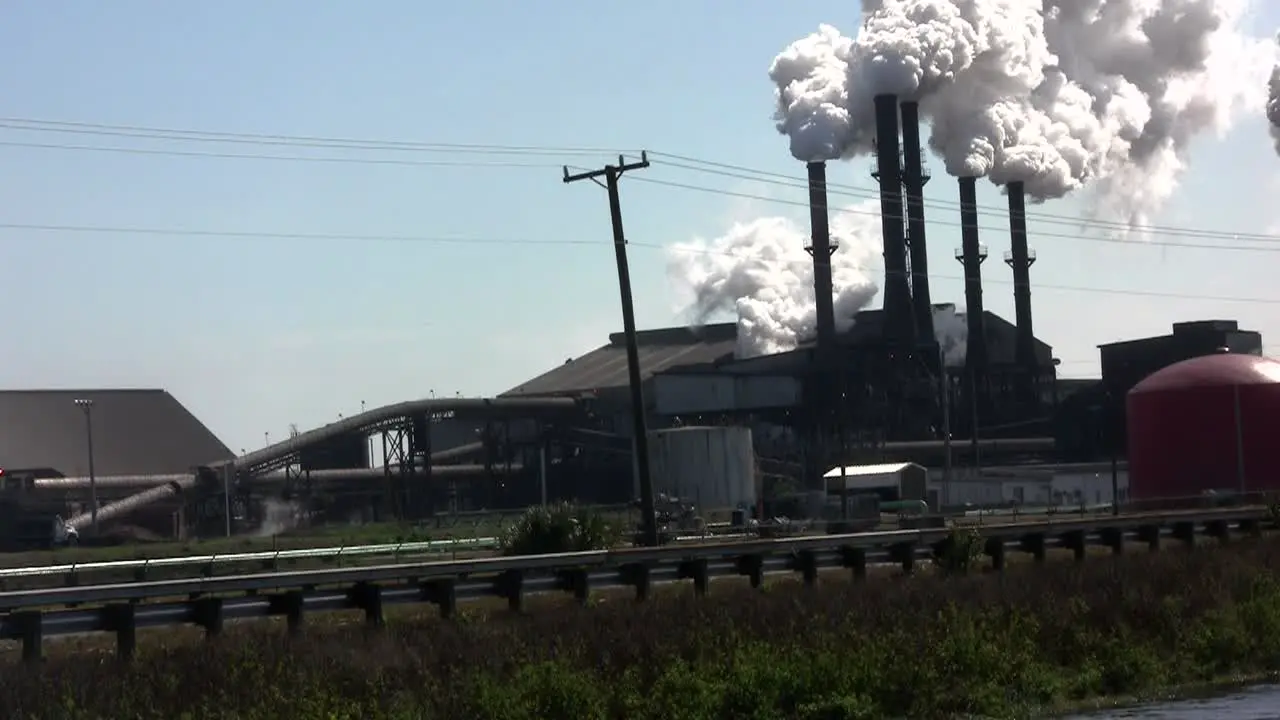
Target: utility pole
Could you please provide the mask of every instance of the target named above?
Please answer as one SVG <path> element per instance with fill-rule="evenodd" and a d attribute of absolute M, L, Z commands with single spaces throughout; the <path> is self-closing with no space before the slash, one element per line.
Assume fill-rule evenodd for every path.
<path fill-rule="evenodd" d="M 642 152 L 640 162 L 628 163 L 619 155 L 618 165 L 607 165 L 601 169 L 571 175 L 567 167 L 563 168 L 563 182 L 568 184 L 584 180 L 590 180 L 606 188 L 608 195 L 622 309 L 632 410 L 635 464 L 640 494 L 642 518 L 642 539 L 644 544 L 651 547 L 659 545 L 652 481 L 649 464 L 647 429 L 631 286 L 618 187 L 618 180 L 625 172 L 649 167 L 646 153 Z M 605 183 L 601 184 L 600 177 L 605 177 Z"/>

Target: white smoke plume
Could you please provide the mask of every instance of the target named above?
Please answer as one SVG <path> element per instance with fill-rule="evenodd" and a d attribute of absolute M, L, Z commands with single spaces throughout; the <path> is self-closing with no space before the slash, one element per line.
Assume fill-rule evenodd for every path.
<path fill-rule="evenodd" d="M 1277 151 L 1280 154 L 1280 63 L 1272 68 L 1268 84 L 1268 99 L 1266 107 L 1266 112 L 1269 123 L 1270 132 Z M 1280 45 L 1280 35 L 1276 36 L 1276 42 Z"/>
<path fill-rule="evenodd" d="M 299 503 L 267 497 L 262 500 L 262 521 L 260 526 L 254 533 L 254 537 L 269 537 L 281 534 L 297 527 L 301 524 L 303 508 Z"/>
<path fill-rule="evenodd" d="M 742 358 L 788 351 L 816 335 L 816 310 L 814 300 L 812 259 L 804 249 L 809 243 L 809 228 L 784 217 L 768 217 L 733 225 L 726 234 L 712 241 L 697 240 L 668 247 L 668 273 L 678 293 L 688 300 L 683 310 L 692 326 L 703 325 L 719 314 L 733 315 L 738 325 L 737 356 Z M 877 202 L 867 201 L 850 208 L 851 212 L 833 213 L 830 226 L 831 239 L 840 245 L 832 260 L 834 307 L 838 331 L 850 328 L 855 314 L 866 307 L 879 291 L 871 267 L 879 251 L 880 216 Z"/>
<path fill-rule="evenodd" d="M 863 20 L 857 37 L 849 40 L 828 26 L 786 48 L 769 71 L 777 90 L 776 128 L 790 137 L 793 155 L 804 161 L 867 153 L 874 137 L 873 96 L 886 93 L 920 101 L 922 114 L 933 130 L 930 143 L 953 175 L 986 176 L 998 184 L 1020 179 L 1033 202 L 1056 198 L 1088 186 L 1096 192 L 1096 209 L 1134 224 L 1143 223 L 1175 190 L 1192 140 L 1205 134 L 1224 132 L 1242 113 L 1259 111 L 1267 99 L 1260 88 L 1279 54 L 1274 43 L 1244 33 L 1249 0 L 876 0 L 864 3 Z"/>
<path fill-rule="evenodd" d="M 957 312 L 955 304 L 935 305 L 932 313 L 934 333 L 942 352 L 944 364 L 948 367 L 963 367 L 967 353 L 968 328 L 965 316 Z"/>

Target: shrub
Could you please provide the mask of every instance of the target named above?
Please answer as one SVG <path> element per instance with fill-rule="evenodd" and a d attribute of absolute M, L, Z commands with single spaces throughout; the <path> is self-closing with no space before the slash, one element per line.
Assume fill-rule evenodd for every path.
<path fill-rule="evenodd" d="M 953 527 L 946 539 L 935 548 L 934 553 L 935 561 L 943 573 L 951 575 L 968 574 L 984 555 L 985 539 L 975 527 Z"/>
<path fill-rule="evenodd" d="M 603 515 L 588 508 L 576 506 L 570 503 L 558 503 L 552 505 L 531 507 L 511 526 L 505 529 L 499 539 L 499 547 L 504 555 L 520 555 L 545 554 L 609 549 L 616 544 L 620 531 L 610 524 Z"/>
<path fill-rule="evenodd" d="M 447 622 L 435 617 L 389 618 L 389 633 L 315 621 L 301 637 L 289 638 L 273 623 L 229 627 L 216 643 L 184 642 L 171 632 L 156 646 L 140 637 L 139 658 L 130 666 L 115 664 L 102 652 L 57 653 L 40 668 L 6 667 L 0 717 L 28 720 L 185 719 L 430 720 L 449 718 L 523 720 L 544 717 L 645 720 L 936 718 L 959 717 L 1026 718 L 1102 695 L 1139 696 L 1218 677 L 1280 671 L 1280 538 L 1272 536 L 1219 548 L 1175 549 L 1077 563 L 1013 564 L 1002 574 L 955 576 L 924 574 L 856 583 L 823 579 L 813 588 L 785 582 L 760 592 L 740 583 L 714 582 L 704 599 L 687 592 L 656 591 L 647 603 L 605 601 L 586 605 L 560 601 L 523 613 L 465 611 Z"/>

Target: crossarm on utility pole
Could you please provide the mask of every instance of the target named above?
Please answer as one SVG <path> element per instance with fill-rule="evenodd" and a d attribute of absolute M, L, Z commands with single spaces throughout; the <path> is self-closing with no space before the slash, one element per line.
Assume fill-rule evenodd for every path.
<path fill-rule="evenodd" d="M 572 174 L 565 166 L 563 181 L 567 184 L 589 179 L 600 185 L 599 178 L 604 177 L 608 194 L 626 343 L 633 426 L 633 449 L 640 495 L 642 518 L 642 538 L 645 545 L 656 546 L 659 542 L 648 448 L 646 412 L 644 400 L 631 286 L 617 180 L 625 172 L 649 167 L 648 155 L 642 152 L 640 162 L 627 163 L 621 155 L 617 165 L 608 165 L 601 169 Z"/>

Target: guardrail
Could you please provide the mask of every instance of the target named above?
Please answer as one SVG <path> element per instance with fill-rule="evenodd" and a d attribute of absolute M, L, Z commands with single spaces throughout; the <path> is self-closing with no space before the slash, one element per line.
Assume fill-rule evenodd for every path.
<path fill-rule="evenodd" d="M 95 561 L 12 568 L 0 568 L 0 590 L 13 581 L 52 576 L 63 576 L 67 585 L 78 585 L 82 574 L 132 571 L 136 580 L 143 581 L 151 569 L 199 567 L 204 575 L 211 577 L 219 566 L 249 563 L 262 563 L 264 569 L 276 569 L 281 561 L 313 559 L 340 564 L 345 559 L 384 556 L 398 557 L 403 556 L 466 551 L 489 550 L 497 547 L 498 539 L 494 537 L 482 537 L 353 546 L 338 546 L 246 552 L 130 559 L 117 561 Z"/>
<path fill-rule="evenodd" d="M 386 556 L 394 562 L 405 556 L 495 550 L 498 545 L 498 537 L 481 536 L 392 543 L 216 553 L 121 560 L 74 562 L 10 568 L 0 567 L 0 591 L 22 588 L 41 578 L 57 578 L 61 584 L 74 586 L 95 580 L 102 582 L 118 579 L 110 576 L 128 575 L 138 582 L 148 580 L 151 571 L 163 569 L 190 570 L 207 577 L 226 570 L 244 571 L 236 566 L 255 564 L 263 570 L 279 570 L 283 561 L 312 560 L 340 565 L 347 559 L 366 559 Z M 680 543 L 740 541 L 764 536 L 779 537 L 771 533 L 791 533 L 790 537 L 823 532 L 842 521 L 802 519 L 791 521 L 767 521 L 744 526 L 723 522 L 709 523 L 700 529 L 673 530 L 670 541 Z M 1113 513 L 1113 505 L 1103 504 L 986 508 L 959 511 L 945 516 L 955 524 L 1020 523 L 1033 518 L 1056 523 L 1062 518 L 1091 517 Z M 1203 502 L 1202 496 L 1176 500 Z M 1180 510 L 1205 510 L 1201 507 L 1176 507 Z M 614 510 L 615 506 L 603 506 L 605 510 Z"/>
<path fill-rule="evenodd" d="M 746 576 L 758 588 L 767 574 L 798 573 L 807 585 L 814 583 L 821 568 L 845 568 L 856 578 L 865 577 L 869 564 L 891 562 L 910 573 L 920 559 L 944 555 L 956 536 L 955 529 L 937 528 L 747 541 L 729 544 L 635 548 L 520 557 L 502 557 L 181 579 L 0 593 L 0 638 L 21 641 L 25 660 L 39 660 L 45 636 L 114 632 L 120 657 L 133 656 L 138 628 L 194 624 L 216 637 L 227 620 L 284 616 L 291 633 L 300 630 L 306 612 L 361 609 L 370 625 L 382 626 L 386 604 L 435 603 L 445 617 L 452 616 L 459 601 L 483 597 L 502 597 L 516 611 L 530 593 L 567 592 L 583 602 L 595 588 L 630 587 L 644 600 L 655 583 L 690 581 L 698 594 L 706 594 L 711 577 Z M 1232 531 L 1253 535 L 1277 524 L 1266 508 L 1233 508 L 1207 511 L 1178 511 L 1140 515 L 970 527 L 959 531 L 978 533 L 995 570 L 1003 570 L 1008 551 L 1025 552 L 1042 561 L 1048 548 L 1068 548 L 1082 561 L 1089 545 L 1105 545 L 1118 554 L 1133 539 L 1157 550 L 1166 537 L 1189 543 L 1204 535 L 1226 540 Z"/>

